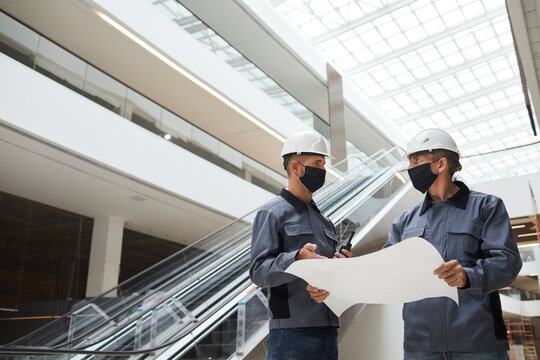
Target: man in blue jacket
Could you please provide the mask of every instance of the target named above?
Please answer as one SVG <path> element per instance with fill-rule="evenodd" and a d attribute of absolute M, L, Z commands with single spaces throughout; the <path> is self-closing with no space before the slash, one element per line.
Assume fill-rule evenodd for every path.
<path fill-rule="evenodd" d="M 404 344 L 404 359 L 509 359 L 506 352 L 509 348 L 501 308 L 498 289 L 510 285 L 521 269 L 521 261 L 506 209 L 501 199 L 495 196 L 472 191 L 462 182 L 452 180 L 453 174 L 461 168 L 457 146 L 449 134 L 439 129 L 429 129 L 421 132 L 407 145 L 407 155 L 409 159 L 409 174 L 414 187 L 426 195 L 423 202 L 404 212 L 394 221 L 385 248 L 411 237 L 419 236 L 433 244 L 446 262 L 433 272 L 450 286 L 458 288 L 459 306 L 447 297 L 430 298 L 404 304 L 403 317 L 405 325 Z"/>
<path fill-rule="evenodd" d="M 295 261 L 312 258 L 321 258 L 344 257 L 335 253 L 337 239 L 334 227 L 331 221 L 321 213 L 312 199 L 312 193 L 318 190 L 325 183 L 325 158 L 329 155 L 324 137 L 314 131 L 298 132 L 285 141 L 282 152 L 285 169 L 288 175 L 288 189 L 282 189 L 281 194 L 263 205 L 257 214 L 253 224 L 253 229 L 250 266 L 249 270 L 251 279 L 256 285 L 269 288 L 270 331 L 267 343 L 267 359 L 279 360 L 334 360 L 338 360 L 337 331 L 339 319 L 325 304 L 312 300 L 307 288 L 318 296 L 328 294 L 323 290 L 311 289 L 304 280 L 283 271 Z M 352 256 L 351 252 L 344 251 L 348 256 Z"/>

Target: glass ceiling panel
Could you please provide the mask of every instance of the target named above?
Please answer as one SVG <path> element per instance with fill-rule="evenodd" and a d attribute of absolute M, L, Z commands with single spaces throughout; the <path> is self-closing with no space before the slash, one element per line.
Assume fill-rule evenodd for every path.
<path fill-rule="evenodd" d="M 297 26 L 342 74 L 362 92 L 411 138 L 424 128 L 437 127 L 445 129 L 455 138 L 464 157 L 461 177 L 470 183 L 511 176 L 522 175 L 540 171 L 540 144 L 522 147 L 538 141 L 533 135 L 525 106 L 509 22 L 504 0 L 368 0 L 266 0 L 284 17 Z"/>

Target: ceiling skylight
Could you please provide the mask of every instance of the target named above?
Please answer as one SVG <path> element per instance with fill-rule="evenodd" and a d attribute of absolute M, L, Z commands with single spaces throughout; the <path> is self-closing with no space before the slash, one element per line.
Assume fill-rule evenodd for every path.
<path fill-rule="evenodd" d="M 318 47 L 340 72 L 411 137 L 424 128 L 439 127 L 448 131 L 456 140 L 464 158 L 462 176 L 467 182 L 476 182 L 510 176 L 522 175 L 540 171 L 540 144 L 522 146 L 539 141 L 532 135 L 519 75 L 512 37 L 504 0 L 376 0 L 364 1 L 342 0 L 268 0 L 276 10 L 295 24 Z"/>

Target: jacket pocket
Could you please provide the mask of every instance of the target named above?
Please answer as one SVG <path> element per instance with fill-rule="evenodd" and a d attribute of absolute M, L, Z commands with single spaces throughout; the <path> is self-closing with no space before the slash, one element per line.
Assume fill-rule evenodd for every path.
<path fill-rule="evenodd" d="M 290 251 L 297 250 L 303 247 L 306 243 L 311 242 L 313 243 L 314 236 L 313 231 L 310 225 L 294 224 L 284 226 L 285 239 L 284 244 L 284 251 Z"/>
<path fill-rule="evenodd" d="M 333 231 L 326 228 L 324 228 L 324 232 L 326 236 L 327 237 L 333 241 L 334 243 L 338 243 L 337 236 Z"/>
<path fill-rule="evenodd" d="M 412 237 L 424 237 L 425 231 L 426 226 L 419 226 L 421 227 L 409 228 L 405 229 L 401 235 L 401 241 L 405 240 Z"/>
<path fill-rule="evenodd" d="M 442 318 L 426 316 L 427 313 L 434 314 L 440 313 L 434 309 L 440 309 L 442 302 L 441 300 L 437 298 L 430 298 L 403 304 L 403 312 L 405 342 L 413 340 L 421 340 L 425 341 L 429 339 L 431 335 L 430 328 L 430 321 L 442 322 Z"/>
<path fill-rule="evenodd" d="M 456 259 L 456 260 L 468 263 L 473 263 L 480 257 L 480 249 L 483 227 L 482 225 L 470 222 L 464 222 L 462 223 L 452 223 L 447 225 L 448 239 L 447 255 L 449 259 Z"/>

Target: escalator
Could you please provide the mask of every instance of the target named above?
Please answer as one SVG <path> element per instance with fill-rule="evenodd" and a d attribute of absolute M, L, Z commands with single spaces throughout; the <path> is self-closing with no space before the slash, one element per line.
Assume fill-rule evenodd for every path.
<path fill-rule="evenodd" d="M 119 357 L 158 359 L 225 359 L 237 356 L 239 359 L 264 338 L 268 332 L 266 297 L 261 289 L 257 289 L 250 281 L 248 272 L 252 222 L 255 216 L 254 211 L 211 234 L 96 298 L 80 303 L 69 313 L 16 341 L 0 346 L 0 359 L 21 359 L 26 358 L 61 359 L 66 358 L 89 359 Z M 328 184 L 315 194 L 314 199 L 319 209 L 333 221 L 340 241 L 347 239 L 350 233 L 364 227 L 403 187 L 406 181 L 401 171 L 401 149 L 394 148 L 388 151 L 380 151 L 365 161 L 353 157 L 348 160 L 349 171 L 343 177 Z"/>

